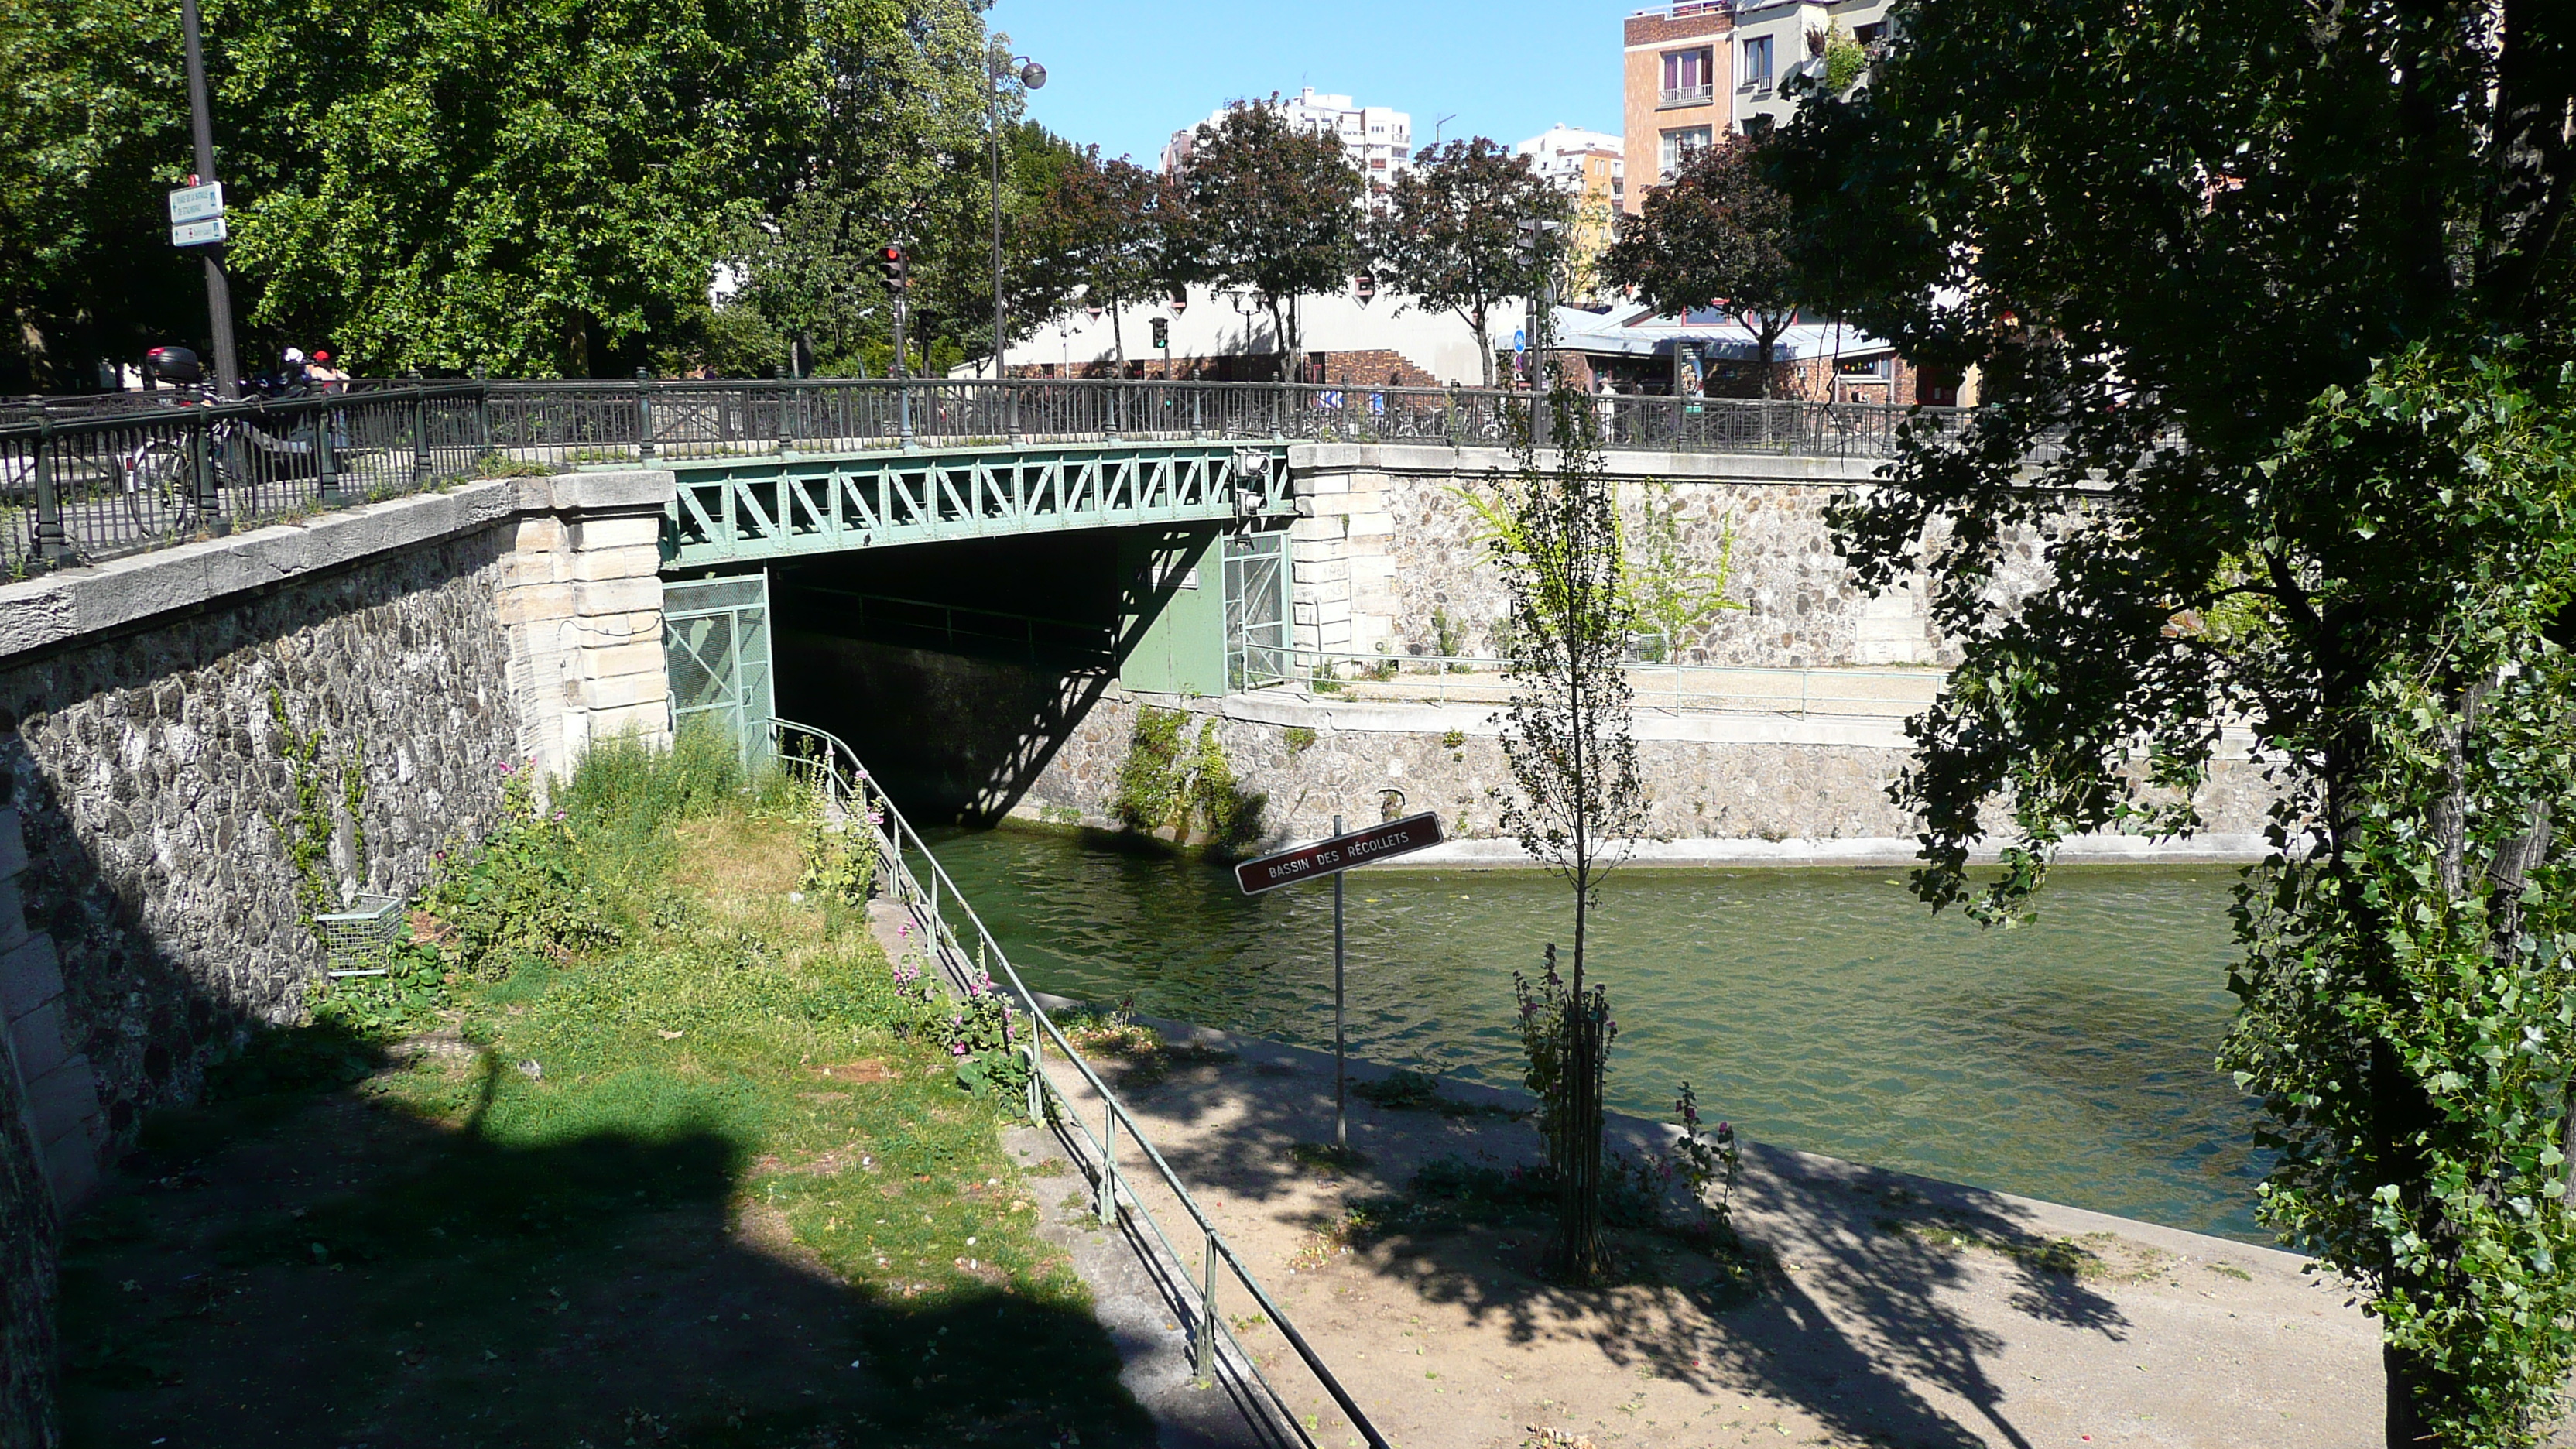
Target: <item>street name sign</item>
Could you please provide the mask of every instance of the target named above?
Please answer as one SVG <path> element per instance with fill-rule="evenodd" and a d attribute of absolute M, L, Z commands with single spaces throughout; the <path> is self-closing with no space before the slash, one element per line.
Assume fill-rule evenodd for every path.
<path fill-rule="evenodd" d="M 1321 878 L 1367 864 L 1420 850 L 1442 843 L 1441 825 L 1435 812 L 1424 812 L 1244 862 L 1235 867 L 1239 886 L 1246 895 L 1254 895 L 1306 880 Z"/>
<path fill-rule="evenodd" d="M 175 223 L 171 226 L 171 239 L 173 247 L 188 247 L 224 242 L 229 238 L 224 217 L 217 216 L 209 220 Z"/>
<path fill-rule="evenodd" d="M 168 193 L 169 220 L 175 225 L 203 221 L 220 217 L 224 210 L 223 190 L 220 181 L 173 190 Z"/>

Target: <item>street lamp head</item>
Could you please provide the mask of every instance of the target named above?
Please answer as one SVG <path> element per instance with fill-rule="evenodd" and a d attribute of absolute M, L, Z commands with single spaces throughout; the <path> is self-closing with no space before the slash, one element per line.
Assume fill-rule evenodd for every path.
<path fill-rule="evenodd" d="M 1040 64 L 1033 61 L 1026 61 L 1019 73 L 1019 77 L 1025 89 L 1033 91 L 1044 88 L 1047 77 L 1047 70 Z"/>

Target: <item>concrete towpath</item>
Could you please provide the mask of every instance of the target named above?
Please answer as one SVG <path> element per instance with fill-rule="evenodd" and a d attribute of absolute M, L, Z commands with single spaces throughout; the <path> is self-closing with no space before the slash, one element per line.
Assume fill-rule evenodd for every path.
<path fill-rule="evenodd" d="M 1542 1236 L 1526 1227 L 1468 1227 L 1355 1241 L 1337 1228 L 1354 1204 L 1400 1192 L 1423 1163 L 1446 1156 L 1501 1165 L 1530 1161 L 1536 1145 L 1516 1094 L 1449 1084 L 1453 1113 L 1351 1105 L 1352 1141 L 1370 1160 L 1357 1172 L 1318 1170 L 1295 1147 L 1331 1137 L 1331 1062 L 1323 1053 L 1165 1023 L 1167 1033 L 1216 1058 L 1103 1069 L 1198 1200 L 1387 1437 L 1403 1449 L 1511 1449 L 1587 1439 L 1602 1449 L 1797 1444 L 1940 1446 L 2205 1446 L 2209 1449 L 2324 1449 L 2376 1441 L 2383 1407 L 2376 1329 L 2291 1253 L 1758 1145 L 1749 1147 L 1735 1221 L 1767 1261 L 1748 1294 L 1706 1254 L 1644 1235 L 1627 1235 L 1625 1284 L 1588 1293 L 1557 1289 L 1534 1272 Z M 1238 1299 L 1218 1306 L 1321 1444 L 1360 1443 L 1278 1334 Z M 1612 1121 L 1613 1142 L 1631 1152 L 1664 1150 L 1672 1129 L 1625 1117 Z M 1187 1220 L 1131 1156 L 1123 1169 L 1133 1192 L 1167 1222 Z M 1057 1080 L 1078 1103 L 1088 1094 L 1059 1062 Z"/>

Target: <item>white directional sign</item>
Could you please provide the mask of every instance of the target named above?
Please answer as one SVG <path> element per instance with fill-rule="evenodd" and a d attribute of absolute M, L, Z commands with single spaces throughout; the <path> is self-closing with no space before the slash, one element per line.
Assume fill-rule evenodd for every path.
<path fill-rule="evenodd" d="M 220 218 L 224 210 L 223 190 L 220 181 L 169 191 L 168 196 L 169 219 L 174 225 Z"/>
<path fill-rule="evenodd" d="M 224 242 L 228 237 L 225 219 L 220 214 L 212 219 L 172 224 L 171 238 L 173 247 L 189 247 Z"/>

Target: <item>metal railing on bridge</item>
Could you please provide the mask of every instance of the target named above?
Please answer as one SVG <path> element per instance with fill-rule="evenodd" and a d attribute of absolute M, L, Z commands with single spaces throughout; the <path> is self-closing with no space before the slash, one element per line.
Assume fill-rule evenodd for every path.
<path fill-rule="evenodd" d="M 361 381 L 332 396 L 217 404 L 177 391 L 73 410 L 30 408 L 0 422 L 0 573 L 15 577 L 481 476 L 567 468 L 707 464 L 757 458 L 1222 440 L 1508 446 L 1529 393 L 1494 390 L 1089 379 L 812 379 L 737 381 Z M 1957 432 L 1961 410 L 1599 393 L 1584 400 L 1609 448 L 1860 458 L 1892 457 L 1901 428 Z"/>
<path fill-rule="evenodd" d="M 1102 1225 L 1128 1231 L 1178 1320 L 1189 1325 L 1191 1366 L 1199 1381 L 1224 1385 L 1261 1442 L 1321 1449 L 1321 1434 L 1340 1434 L 1298 1414 L 1218 1307 L 1221 1288 L 1242 1296 L 1277 1330 L 1308 1375 L 1370 1449 L 1389 1449 L 1388 1441 L 1259 1280 L 1148 1137 L 1128 1107 L 1076 1048 L 898 808 L 874 784 L 848 745 L 821 729 L 781 720 L 770 727 L 779 763 L 833 799 L 852 826 L 868 831 L 885 869 L 888 893 L 917 928 L 934 964 L 954 989 L 970 989 L 999 980 L 1035 1028 L 1021 1045 L 1031 1068 L 1025 1104 L 1029 1118 L 1053 1128 L 1091 1184 L 1091 1208 Z M 1167 1223 L 1155 1213 L 1146 1193 L 1159 1190 L 1187 1221 Z M 1046 1048 L 1052 1042 L 1072 1080 L 1061 1081 L 1047 1071 Z"/>

